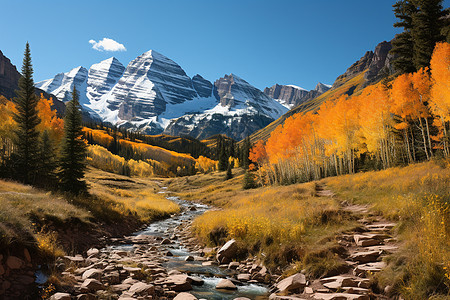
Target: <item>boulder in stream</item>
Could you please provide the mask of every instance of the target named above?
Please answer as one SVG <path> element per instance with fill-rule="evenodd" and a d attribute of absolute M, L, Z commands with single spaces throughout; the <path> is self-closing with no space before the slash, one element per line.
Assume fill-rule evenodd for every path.
<path fill-rule="evenodd" d="M 222 246 L 218 252 L 216 257 L 220 264 L 226 264 L 230 263 L 232 259 L 236 254 L 238 247 L 236 241 L 233 239 L 229 241 L 223 246 Z"/>

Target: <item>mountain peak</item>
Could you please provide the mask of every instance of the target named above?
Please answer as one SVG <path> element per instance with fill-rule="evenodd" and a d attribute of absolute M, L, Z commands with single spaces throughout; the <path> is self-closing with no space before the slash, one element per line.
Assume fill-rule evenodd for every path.
<path fill-rule="evenodd" d="M 327 84 L 324 84 L 320 82 L 318 82 L 314 90 L 319 92 L 322 93 L 323 93 L 329 90 L 332 86 Z"/>

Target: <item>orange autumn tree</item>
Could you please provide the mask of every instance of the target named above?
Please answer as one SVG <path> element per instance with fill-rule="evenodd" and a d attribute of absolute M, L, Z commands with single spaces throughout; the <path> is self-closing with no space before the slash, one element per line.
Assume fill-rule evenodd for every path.
<path fill-rule="evenodd" d="M 354 101 L 352 101 L 345 95 L 343 95 L 335 102 L 327 105 L 318 111 L 319 119 L 317 131 L 320 137 L 330 142 L 325 145 L 328 154 L 332 154 L 340 158 L 338 174 L 342 174 L 346 172 L 353 173 L 354 171 L 354 158 L 358 145 L 357 133 L 358 129 L 358 121 L 359 108 Z"/>
<path fill-rule="evenodd" d="M 60 142 L 63 136 L 64 132 L 64 123 L 63 119 L 57 117 L 56 110 L 52 110 L 53 100 L 44 98 L 42 93 L 39 102 L 38 100 L 37 106 L 38 116 L 41 121 L 37 127 L 38 131 L 42 133 L 47 130 L 51 139 L 56 143 Z"/>
<path fill-rule="evenodd" d="M 449 139 L 450 108 L 450 44 L 443 42 L 436 45 L 430 64 L 433 85 L 431 89 L 430 107 L 432 112 L 437 116 L 437 122 L 435 122 L 440 132 L 443 151 L 445 156 L 450 156 Z"/>
<path fill-rule="evenodd" d="M 353 97 L 353 101 L 355 101 L 359 108 L 359 115 L 360 137 L 365 145 L 365 149 L 360 149 L 374 155 L 379 156 L 384 168 L 392 167 L 393 154 L 391 129 L 393 125 L 393 119 L 389 109 L 391 104 L 388 91 L 381 83 L 376 85 L 370 86 L 363 90 L 362 94 L 357 97 Z"/>
<path fill-rule="evenodd" d="M 16 122 L 14 121 L 13 116 L 17 112 L 15 106 L 13 102 L 8 100 L 4 97 L 0 95 L 0 163 L 2 163 L 6 158 L 10 156 L 13 150 L 13 141 L 14 135 L 13 133 L 16 126 Z"/>

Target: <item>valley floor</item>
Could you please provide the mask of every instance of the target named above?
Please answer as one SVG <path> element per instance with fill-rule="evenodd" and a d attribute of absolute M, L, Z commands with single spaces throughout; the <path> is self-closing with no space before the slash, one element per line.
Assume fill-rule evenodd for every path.
<path fill-rule="evenodd" d="M 0 295 L 7 299 L 21 296 L 19 286 L 32 286 L 37 265 L 42 264 L 50 266 L 52 274 L 40 296 L 52 295 L 54 286 L 69 290 L 91 278 L 83 278 L 89 254 L 84 252 L 89 248 L 112 242 L 111 236 L 120 237 L 114 242 L 135 243 L 138 250 L 108 250 L 97 252 L 91 249 L 89 265 L 112 275 L 118 267 L 119 278 L 99 278 L 109 285 L 120 285 L 128 291 L 135 282 L 122 283 L 121 271 L 138 274 L 131 279 L 158 285 L 156 273 L 162 275 L 159 295 L 171 298 L 179 291 L 165 286 L 169 277 L 177 273 L 173 270 L 160 268 L 167 260 L 166 246 L 160 239 L 146 240 L 144 245 L 129 239 L 125 236 L 155 220 L 172 216 L 180 211 L 179 206 L 160 193 L 162 185 L 182 199 L 197 202 L 193 207 L 206 204 L 212 208 L 181 227 L 171 226 L 162 236 L 169 235 L 181 245 L 199 253 L 210 253 L 210 263 L 222 245 L 231 239 L 236 239 L 237 249 L 231 258 L 238 263 L 231 263 L 236 278 L 274 283 L 270 292 L 295 295 L 301 299 L 331 299 L 336 296 L 351 299 L 388 298 L 401 296 L 405 299 L 444 299 L 449 296 L 450 282 L 450 165 L 444 161 L 434 161 L 398 168 L 329 178 L 314 182 L 284 186 L 272 186 L 246 190 L 242 188 L 244 173 L 241 169 L 233 169 L 233 179 L 224 180 L 225 174 L 221 172 L 169 179 L 130 178 L 90 169 L 87 175 L 91 197 L 67 198 L 63 195 L 47 193 L 17 183 L 2 181 L 0 187 L 0 198 L 2 209 L 0 213 L 1 248 L 0 263 Z M 114 265 L 115 270 L 101 264 L 109 259 L 113 261 L 127 260 L 127 264 Z M 57 259 L 55 264 L 45 264 L 66 254 L 66 261 Z M 151 266 L 141 265 L 146 261 L 159 262 Z M 148 294 L 156 294 L 146 285 Z M 93 280 L 99 275 L 92 271 Z M 195 247 L 199 240 L 203 247 Z M 199 254 L 195 261 L 203 261 Z"/>
<path fill-rule="evenodd" d="M 169 189 L 177 192 L 180 197 L 216 206 L 220 209 L 206 213 L 195 220 L 193 230 L 201 240 L 211 246 L 221 245 L 230 238 L 235 238 L 243 251 L 258 256 L 271 271 L 285 276 L 302 271 L 309 280 L 340 274 L 352 259 L 355 247 L 359 244 L 358 232 L 363 234 L 365 240 L 372 225 L 389 224 L 389 236 L 378 239 L 377 244 L 385 244 L 388 248 L 382 249 L 383 257 L 372 258 L 378 263 L 368 274 L 372 291 L 387 297 L 399 295 L 407 299 L 425 299 L 429 297 L 448 297 L 450 286 L 450 164 L 445 161 L 433 161 L 399 168 L 328 178 L 320 181 L 286 186 L 272 186 L 249 190 L 242 190 L 243 172 L 238 172 L 232 180 L 223 181 L 224 174 L 219 173 L 172 179 L 168 183 Z M 334 197 L 329 197 L 320 190 L 324 186 L 333 191 Z M 390 243 L 394 241 L 400 250 L 390 254 Z M 363 207 L 359 212 L 351 211 L 349 207 Z M 387 266 L 377 273 L 380 265 Z"/>

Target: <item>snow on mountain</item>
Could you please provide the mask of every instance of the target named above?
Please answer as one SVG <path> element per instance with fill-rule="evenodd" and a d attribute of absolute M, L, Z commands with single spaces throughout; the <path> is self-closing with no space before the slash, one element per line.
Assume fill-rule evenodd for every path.
<path fill-rule="evenodd" d="M 79 94 L 80 102 L 83 106 L 89 104 L 89 100 L 86 95 L 87 83 L 88 70 L 83 67 L 79 66 L 66 73 L 62 73 L 58 74 L 52 79 L 42 81 L 35 84 L 35 86 L 43 90 L 56 96 L 60 100 L 64 102 L 68 101 L 72 98 L 71 94 L 74 86 L 74 84 Z"/>
<path fill-rule="evenodd" d="M 286 86 L 290 87 L 300 90 L 307 91 L 307 90 L 301 87 L 294 85 L 288 85 Z"/>
<path fill-rule="evenodd" d="M 212 83 L 197 74 L 191 79 L 178 64 L 158 52 L 151 50 L 133 60 L 125 67 L 114 57 L 92 65 L 89 71 L 81 66 L 68 72 L 56 75 L 53 79 L 45 80 L 35 85 L 40 88 L 55 95 L 58 99 L 69 101 L 74 84 L 80 94 L 80 101 L 84 108 L 93 116 L 116 125 L 139 130 L 149 134 L 168 132 L 175 135 L 186 132 L 198 137 L 207 134 L 226 133 L 236 138 L 248 135 L 266 125 L 286 112 L 287 108 L 247 82 L 234 74 L 227 75 Z"/>
<path fill-rule="evenodd" d="M 201 139 L 217 133 L 225 134 L 233 138 L 238 139 L 244 138 L 253 132 L 269 124 L 269 123 L 288 111 L 288 109 L 253 86 L 246 81 L 234 74 L 229 74 L 214 82 L 214 94 L 219 101 L 214 107 L 201 113 L 193 114 L 189 114 L 171 121 L 164 131 L 168 134 L 187 134 Z"/>

